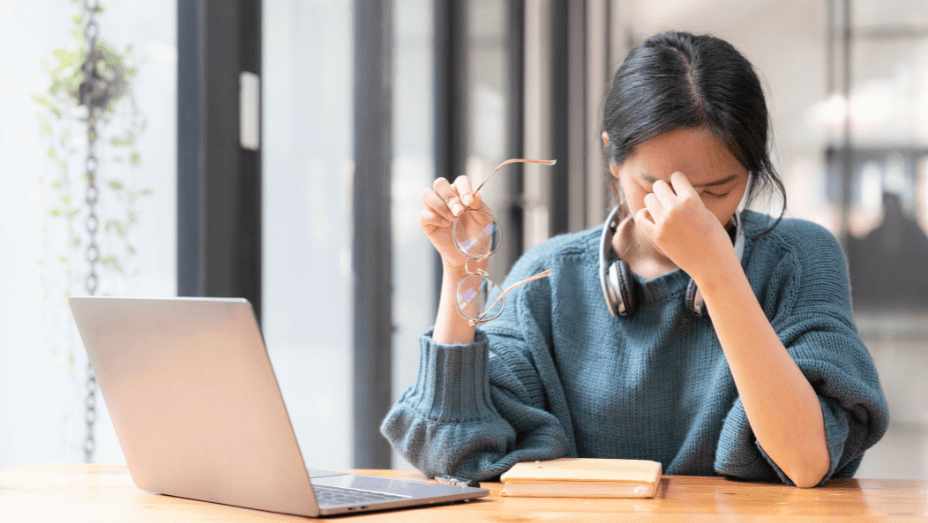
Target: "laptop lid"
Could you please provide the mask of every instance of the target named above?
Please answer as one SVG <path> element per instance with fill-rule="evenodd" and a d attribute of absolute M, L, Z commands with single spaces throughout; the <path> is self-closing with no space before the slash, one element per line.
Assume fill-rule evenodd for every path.
<path fill-rule="evenodd" d="M 320 513 L 283 399 L 250 304 L 243 299 L 184 298 L 180 299 L 94 298 L 71 297 L 69 303 L 135 485 L 143 490 L 237 506 L 315 517 Z"/>

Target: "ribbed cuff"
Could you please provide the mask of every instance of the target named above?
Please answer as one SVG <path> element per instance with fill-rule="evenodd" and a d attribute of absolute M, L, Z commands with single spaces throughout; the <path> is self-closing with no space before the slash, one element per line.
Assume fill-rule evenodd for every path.
<path fill-rule="evenodd" d="M 462 422 L 487 420 L 496 415 L 490 397 L 488 363 L 488 340 L 485 332 L 477 328 L 474 343 L 458 345 L 447 345 L 436 343 L 432 338 L 433 328 L 420 336 L 420 361 L 416 385 L 406 400 L 422 417 L 441 422 Z"/>

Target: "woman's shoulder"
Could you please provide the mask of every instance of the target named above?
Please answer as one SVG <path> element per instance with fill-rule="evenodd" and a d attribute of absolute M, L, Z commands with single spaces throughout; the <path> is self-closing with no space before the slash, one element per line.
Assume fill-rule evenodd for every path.
<path fill-rule="evenodd" d="M 781 258 L 788 254 L 793 256 L 797 262 L 820 260 L 824 255 L 825 261 L 833 261 L 836 256 L 843 262 L 843 252 L 837 239 L 826 227 L 811 221 L 795 218 L 783 218 L 779 220 L 766 214 L 748 210 L 743 215 L 747 246 L 755 251 L 755 255 L 766 255 Z"/>
<path fill-rule="evenodd" d="M 548 239 L 533 247 L 524 253 L 513 268 L 514 270 L 518 268 L 530 272 L 537 269 L 549 268 L 553 265 L 560 266 L 565 265 L 574 266 L 583 265 L 577 262 L 598 262 L 599 243 L 603 224 L 580 232 L 561 234 Z"/>
<path fill-rule="evenodd" d="M 748 211 L 745 217 L 746 244 L 744 265 L 747 274 L 757 288 L 766 288 L 768 292 L 782 295 L 792 304 L 801 298 L 832 302 L 841 306 L 841 310 L 849 309 L 850 304 L 848 272 L 847 263 L 839 241 L 830 231 L 821 225 L 803 219 L 785 218 L 776 224 L 776 219 L 759 213 Z M 750 238 L 770 229 L 775 223 L 775 227 L 767 233 L 755 239 Z"/>

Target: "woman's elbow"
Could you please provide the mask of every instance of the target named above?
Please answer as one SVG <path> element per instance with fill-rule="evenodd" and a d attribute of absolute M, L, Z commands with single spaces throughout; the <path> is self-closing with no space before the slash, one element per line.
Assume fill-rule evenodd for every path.
<path fill-rule="evenodd" d="M 798 469 L 791 471 L 787 475 L 798 488 L 811 488 L 817 486 L 827 474 L 830 467 L 830 460 L 827 455 L 824 459 L 819 459 L 812 463 L 808 463 Z"/>

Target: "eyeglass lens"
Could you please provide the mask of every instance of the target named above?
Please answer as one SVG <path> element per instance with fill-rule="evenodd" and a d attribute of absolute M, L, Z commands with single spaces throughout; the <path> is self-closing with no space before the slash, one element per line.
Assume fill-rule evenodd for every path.
<path fill-rule="evenodd" d="M 494 303 L 488 301 L 489 296 L 493 294 L 497 287 L 490 279 L 480 275 L 467 275 L 458 282 L 456 290 L 456 305 L 463 316 L 469 320 L 489 320 L 498 317 L 504 308 L 505 297 Z M 490 310 L 486 310 L 489 302 L 492 306 Z"/>
<path fill-rule="evenodd" d="M 462 253 L 471 258 L 485 258 L 497 250 L 501 242 L 501 230 L 498 223 L 488 214 L 481 211 L 471 210 L 466 210 L 458 216 L 455 222 L 453 234 L 456 246 Z"/>

